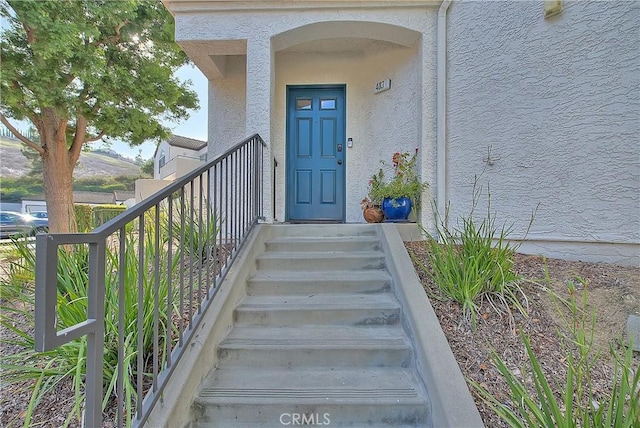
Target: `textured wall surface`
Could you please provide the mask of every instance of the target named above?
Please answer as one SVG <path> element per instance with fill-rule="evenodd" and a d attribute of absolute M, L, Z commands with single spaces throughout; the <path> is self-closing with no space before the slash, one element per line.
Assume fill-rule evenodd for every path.
<path fill-rule="evenodd" d="M 209 117 L 208 131 L 209 159 L 212 159 L 237 143 L 247 136 L 245 132 L 246 79 L 245 75 L 246 65 L 246 57 L 240 55 L 227 58 L 227 74 L 225 79 L 209 80 L 209 94 L 208 99 Z"/>
<path fill-rule="evenodd" d="M 560 248 L 558 255 L 568 258 L 624 261 L 640 254 L 640 10 L 640 2 L 564 2 L 564 11 L 558 16 L 544 20 L 542 1 L 519 1 L 515 2 L 454 2 L 449 11 L 448 52 L 448 109 L 447 187 L 453 215 L 469 212 L 474 176 L 486 169 L 479 183 L 490 183 L 492 209 L 498 213 L 498 224 L 515 222 L 520 233 L 526 225 L 533 209 L 539 207 L 529 238 L 534 242 L 539 241 L 542 249 Z"/>
<path fill-rule="evenodd" d="M 451 202 L 451 218 L 471 211 L 474 177 L 481 174 L 479 185 L 490 184 L 492 210 L 498 214 L 497 223 L 515 224 L 515 238 L 521 236 L 535 207 L 539 208 L 529 236 L 531 250 L 565 258 L 630 262 L 640 262 L 640 8 L 640 2 L 565 1 L 563 13 L 545 20 L 542 1 L 475 2 L 462 0 L 451 3 L 448 20 L 446 200 Z M 177 40 L 203 44 L 207 54 L 228 55 L 224 77 L 210 81 L 210 151 L 215 154 L 252 132 L 261 132 L 278 160 L 276 218 L 284 220 L 285 97 L 288 84 L 338 83 L 347 85 L 347 136 L 354 138 L 354 148 L 347 151 L 347 222 L 362 221 L 358 204 L 366 190 L 367 179 L 392 152 L 422 147 L 421 174 L 432 185 L 426 196 L 421 220 L 426 223 L 431 219 L 427 203 L 435 195 L 436 63 L 436 8 L 423 7 L 365 8 L 352 6 L 339 8 L 228 11 L 220 14 L 203 11 L 181 12 L 176 19 Z M 346 49 L 339 43 L 331 50 L 331 38 L 377 38 L 397 43 L 378 42 L 361 49 Z M 375 81 L 392 78 L 392 90 L 375 95 L 371 92 Z M 305 50 L 303 43 L 324 40 L 322 45 Z M 481 198 L 477 212 L 483 213 L 487 198 Z"/>
<path fill-rule="evenodd" d="M 249 53 L 227 57 L 224 77 L 209 80 L 209 146 L 210 158 L 253 132 L 266 121 L 271 126 L 267 131 L 259 130 L 271 148 L 271 153 L 278 161 L 276 183 L 277 189 L 275 218 L 285 220 L 285 118 L 286 86 L 305 84 L 346 84 L 347 108 L 346 136 L 353 138 L 354 148 L 347 149 L 346 164 L 347 173 L 346 222 L 363 222 L 360 201 L 366 194 L 368 178 L 380 167 L 381 158 L 389 161 L 394 151 L 411 151 L 424 145 L 423 139 L 435 137 L 435 118 L 432 110 L 422 115 L 422 95 L 425 91 L 424 82 L 428 82 L 429 107 L 435 107 L 435 56 L 424 59 L 422 44 L 435 45 L 435 17 L 438 9 L 413 7 L 379 10 L 357 9 L 290 11 L 272 11 L 231 12 L 221 15 L 201 13 L 179 15 L 176 21 L 177 40 L 187 41 L 213 40 L 205 49 L 224 49 L 225 44 L 214 45 L 216 40 L 247 40 Z M 391 90 L 378 94 L 372 93 L 376 82 L 388 78 L 392 80 Z M 335 41 L 338 34 L 352 40 L 344 44 Z M 370 40 L 378 38 L 396 41 L 361 42 L 364 37 Z M 272 91 L 271 103 L 263 96 L 270 87 Z M 319 44 L 302 46 L 298 43 L 324 40 Z M 427 63 L 430 74 L 423 77 L 421 70 Z M 258 88 L 260 93 L 252 93 L 249 87 Z M 265 38 L 271 41 L 271 47 L 264 43 Z M 246 54 L 253 55 L 252 60 L 247 59 Z"/>

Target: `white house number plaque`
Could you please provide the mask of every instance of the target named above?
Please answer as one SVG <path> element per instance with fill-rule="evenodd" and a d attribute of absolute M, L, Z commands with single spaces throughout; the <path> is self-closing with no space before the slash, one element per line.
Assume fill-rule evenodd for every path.
<path fill-rule="evenodd" d="M 383 80 L 376 83 L 374 89 L 374 93 L 376 94 L 390 89 L 391 84 L 391 80 L 389 79 L 385 79 L 387 80 Z"/>

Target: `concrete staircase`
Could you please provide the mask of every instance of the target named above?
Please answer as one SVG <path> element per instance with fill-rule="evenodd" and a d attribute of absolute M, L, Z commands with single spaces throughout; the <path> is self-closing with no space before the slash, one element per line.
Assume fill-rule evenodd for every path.
<path fill-rule="evenodd" d="M 308 425 L 347 426 L 428 426 L 430 405 L 423 385 L 416 371 L 413 347 L 403 327 L 403 310 L 394 292 L 376 227 L 367 225 L 291 225 L 274 227 L 274 236 L 265 242 L 265 252 L 256 257 L 256 272 L 247 280 L 247 295 L 234 310 L 234 327 L 217 348 L 218 364 L 206 379 L 193 405 L 195 410 L 194 427 L 220 427 Z"/>

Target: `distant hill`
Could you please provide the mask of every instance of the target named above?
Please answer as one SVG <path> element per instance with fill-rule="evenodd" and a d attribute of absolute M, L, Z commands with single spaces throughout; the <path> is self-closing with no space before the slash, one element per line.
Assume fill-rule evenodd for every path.
<path fill-rule="evenodd" d="M 126 175 L 129 176 L 136 176 L 140 175 L 140 166 L 131 161 L 121 157 L 114 157 L 113 153 L 101 151 L 97 152 L 82 153 L 77 166 L 74 171 L 74 178 L 99 177 L 109 177 Z M 6 137 L 0 137 L 0 177 L 13 178 L 20 177 L 28 174 L 30 166 L 29 162 L 20 150 L 26 146 L 18 140 L 7 139 Z"/>

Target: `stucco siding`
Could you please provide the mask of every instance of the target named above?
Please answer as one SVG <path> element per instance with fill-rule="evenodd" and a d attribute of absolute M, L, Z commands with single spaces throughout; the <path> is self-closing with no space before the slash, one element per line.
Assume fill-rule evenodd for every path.
<path fill-rule="evenodd" d="M 438 9 L 427 7 L 369 8 L 343 8 L 337 7 L 333 9 L 307 9 L 299 11 L 257 10 L 249 13 L 241 12 L 227 12 L 222 14 L 210 13 L 182 13 L 176 21 L 176 41 L 235 40 L 260 39 L 264 37 L 272 37 L 300 27 L 312 24 L 326 22 L 350 22 L 357 23 L 376 22 L 394 25 L 411 30 L 422 32 L 425 28 L 426 16 Z M 352 28 L 336 26 L 336 30 L 331 37 L 358 37 L 357 32 L 366 30 L 355 24 Z M 302 42 L 302 35 L 298 41 L 294 39 L 294 43 Z M 276 51 L 286 46 L 277 45 Z"/>
<path fill-rule="evenodd" d="M 435 48 L 435 28 L 437 9 L 432 7 L 401 7 L 392 9 L 308 9 L 301 13 L 294 11 L 283 12 L 263 10 L 249 13 L 227 12 L 222 15 L 202 13 L 182 13 L 176 21 L 176 38 L 184 44 L 199 43 L 203 50 L 227 56 L 222 75 L 209 80 L 209 152 L 211 157 L 250 133 L 261 132 L 277 162 L 275 219 L 285 220 L 285 205 L 286 85 L 345 84 L 347 101 L 346 136 L 353 139 L 354 147 L 346 150 L 347 189 L 346 194 L 346 222 L 363 222 L 359 201 L 366 195 L 368 178 L 380 167 L 379 159 L 390 160 L 394 151 L 413 151 L 416 147 L 433 146 L 424 144 L 424 138 L 435 138 L 435 55 L 424 57 L 424 53 Z M 391 90 L 378 94 L 373 93 L 375 83 L 384 79 L 392 79 Z M 435 159 L 424 173 L 426 180 L 434 180 Z M 427 92 L 429 99 L 426 110 L 422 101 L 425 91 L 424 82 L 430 82 Z M 335 43 L 341 36 L 354 42 Z M 421 69 L 428 65 L 428 75 L 424 76 Z M 264 206 L 267 214 L 272 214 L 271 206 Z M 270 205 L 271 197 L 265 197 L 265 205 Z M 265 95 L 271 89 L 271 103 Z M 266 130 L 264 113 L 268 111 Z M 424 158 L 434 159 L 433 152 Z M 425 50 L 424 44 L 434 46 Z"/>
<path fill-rule="evenodd" d="M 246 79 L 245 75 L 246 63 L 246 56 L 238 55 L 227 58 L 227 71 L 225 79 L 214 79 L 209 81 L 208 106 L 209 110 L 208 141 L 209 159 L 213 159 L 217 155 L 223 152 L 246 137 L 245 125 L 246 103 Z"/>
<path fill-rule="evenodd" d="M 558 257 L 640 263 L 640 30 L 640 2 L 565 1 L 563 13 L 545 20 L 543 1 L 474 2 L 452 1 L 447 18 L 446 114 L 445 159 L 444 193 L 439 205 L 450 202 L 452 219 L 471 210 L 474 177 L 482 173 L 479 184 L 491 188 L 491 201 L 498 223 L 515 224 L 514 238 L 522 237 L 532 211 L 539 207 L 529 237 L 531 247 Z M 354 147 L 347 150 L 347 222 L 362 221 L 358 202 L 365 195 L 368 178 L 391 153 L 421 147 L 421 175 L 430 183 L 419 220 L 432 230 L 431 201 L 436 195 L 436 63 L 437 4 L 384 3 L 375 8 L 356 2 L 343 2 L 340 7 L 277 3 L 278 9 L 252 7 L 221 11 L 190 3 L 176 8 L 176 38 L 210 73 L 210 152 L 213 156 L 252 132 L 260 132 L 277 162 L 275 219 L 285 220 L 285 135 L 286 85 L 345 84 L 347 89 L 347 137 L 353 138 Z M 392 90 L 373 95 L 373 84 L 390 77 Z M 271 215 L 271 189 L 265 189 L 266 212 Z M 477 212 L 482 214 L 487 199 L 482 197 Z M 379 40 L 362 49 L 361 40 Z M 270 183 L 271 167 L 264 177 Z"/>
<path fill-rule="evenodd" d="M 469 210 L 475 174 L 485 171 L 479 183 L 490 184 L 492 209 L 498 214 L 498 224 L 516 222 L 517 232 L 521 234 L 534 208 L 540 204 L 529 238 L 547 249 L 560 242 L 566 257 L 623 262 L 639 258 L 640 228 L 640 30 L 640 2 L 564 2 L 564 11 L 558 16 L 544 20 L 542 2 L 453 2 L 449 12 L 448 51 L 448 91 L 447 192 L 453 218 Z M 568 240 L 576 242 L 571 251 L 566 250 Z M 616 248 L 596 244 L 619 244 Z"/>

